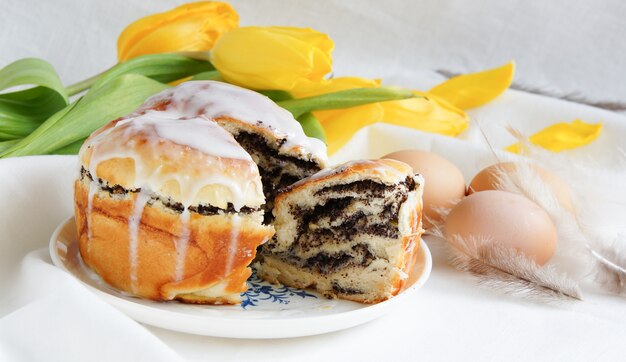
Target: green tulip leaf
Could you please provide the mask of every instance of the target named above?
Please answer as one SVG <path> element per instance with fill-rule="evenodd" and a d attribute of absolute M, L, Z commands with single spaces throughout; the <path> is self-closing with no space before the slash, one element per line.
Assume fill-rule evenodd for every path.
<path fill-rule="evenodd" d="M 98 75 L 81 82 L 68 87 L 68 93 L 71 95 L 77 94 L 91 87 L 104 84 L 122 75 L 129 74 L 138 74 L 163 83 L 168 83 L 201 73 L 216 70 L 211 63 L 205 60 L 194 59 L 185 55 L 174 53 L 164 53 L 162 54 L 152 54 L 140 56 L 114 66 L 108 70 Z"/>
<path fill-rule="evenodd" d="M 0 141 L 0 152 L 2 152 L 10 148 L 16 144 L 21 140 L 18 139 L 13 139 L 15 140 Z"/>
<path fill-rule="evenodd" d="M 83 97 L 55 114 L 43 123 L 31 134 L 0 154 L 1 157 L 21 156 L 52 153 L 56 150 L 63 149 L 89 136 L 92 132 L 111 121 L 132 112 L 150 96 L 167 89 L 166 85 L 138 74 L 126 74 L 102 84 L 98 83 Z"/>
<path fill-rule="evenodd" d="M 8 140 L 24 137 L 34 130 L 39 124 L 68 104 L 68 95 L 60 80 L 59 76 L 51 65 L 43 60 L 35 58 L 26 58 L 13 62 L 0 70 L 0 92 L 14 87 L 35 86 L 27 89 L 0 94 L 0 140 Z"/>

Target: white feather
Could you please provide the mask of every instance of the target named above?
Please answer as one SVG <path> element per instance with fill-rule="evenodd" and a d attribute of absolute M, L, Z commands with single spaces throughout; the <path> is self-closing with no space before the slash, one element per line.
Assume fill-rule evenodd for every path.
<path fill-rule="evenodd" d="M 499 189 L 524 195 L 544 208 L 551 217 L 557 227 L 559 238 L 559 246 L 556 254 L 550 263 L 579 280 L 595 281 L 607 290 L 620 294 L 626 294 L 626 196 L 626 158 L 622 150 L 616 150 L 615 167 L 608 167 L 590 159 L 581 160 L 570 157 L 565 153 L 556 153 L 534 146 L 519 132 L 511 128 L 510 132 L 522 143 L 522 147 L 528 160 L 547 169 L 567 182 L 573 192 L 571 192 L 573 208 L 571 212 L 559 202 L 550 186 L 545 183 L 532 167 L 530 163 L 520 163 L 515 172 L 499 172 Z"/>

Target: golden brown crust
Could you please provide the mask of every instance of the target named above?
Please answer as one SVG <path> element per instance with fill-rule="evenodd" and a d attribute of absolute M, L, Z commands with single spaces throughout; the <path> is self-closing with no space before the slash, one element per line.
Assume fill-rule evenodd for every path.
<path fill-rule="evenodd" d="M 90 220 L 91 238 L 88 242 L 87 217 L 89 187 L 87 182 L 78 180 L 75 184 L 75 210 L 80 252 L 85 263 L 93 269 L 110 285 L 134 295 L 154 300 L 180 299 L 192 303 L 231 304 L 239 303 L 238 295 L 246 290 L 246 280 L 250 274 L 248 266 L 255 256 L 257 246 L 273 236 L 273 228 L 261 225 L 252 215 L 242 215 L 237 226 L 238 234 L 234 248 L 231 244 L 233 232 L 233 217 L 222 215 L 205 216 L 191 213 L 189 229 L 190 235 L 182 281 L 175 281 L 176 255 L 175 241 L 180 237 L 182 230 L 180 215 L 167 209 L 156 206 L 146 206 L 139 226 L 137 256 L 137 279 L 134 290 L 131 285 L 131 264 L 129 254 L 129 218 L 132 213 L 136 193 L 122 199 L 117 199 L 102 191 L 94 197 Z M 192 294 L 227 280 L 223 295 L 234 295 L 237 297 L 205 296 Z M 232 259 L 231 273 L 225 270 L 230 248 L 236 251 Z"/>

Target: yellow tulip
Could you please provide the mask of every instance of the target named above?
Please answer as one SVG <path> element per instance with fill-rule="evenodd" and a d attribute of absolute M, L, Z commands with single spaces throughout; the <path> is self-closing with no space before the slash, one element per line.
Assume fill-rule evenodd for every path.
<path fill-rule="evenodd" d="M 600 134 L 602 127 L 602 123 L 594 124 L 585 123 L 581 120 L 576 120 L 570 123 L 558 123 L 547 127 L 529 137 L 530 142 L 541 147 L 555 152 L 559 152 L 565 150 L 572 149 L 586 145 L 594 141 Z M 520 153 L 521 149 L 520 144 L 516 143 L 505 149 L 514 153 Z"/>
<path fill-rule="evenodd" d="M 221 35 L 238 26 L 238 15 L 228 3 L 204 1 L 205 2 L 188 3 L 166 12 L 148 16 L 138 20 L 128 26 L 121 34 L 118 40 L 118 60 L 122 62 L 140 55 L 180 51 L 209 51 Z"/>
<path fill-rule="evenodd" d="M 343 109 L 312 112 L 320 122 L 326 132 L 328 152 L 332 154 L 348 142 L 357 131 L 363 127 L 376 123 L 382 122 L 445 135 L 456 136 L 466 129 L 469 123 L 469 117 L 464 112 L 438 97 L 423 92 L 413 92 L 420 97 L 396 101 L 381 102 Z M 306 82 L 300 82 L 291 93 L 297 98 L 307 97 L 354 88 L 368 88 L 380 86 L 380 81 L 354 77 L 343 77 L 323 81 L 318 83 Z"/>
<path fill-rule="evenodd" d="M 467 109 L 477 107 L 485 104 L 491 101 L 507 90 L 512 82 L 515 70 L 515 66 L 514 62 L 509 62 L 503 66 L 496 68 L 476 73 L 467 74 L 454 77 L 432 88 L 428 93 L 440 97 L 455 106 L 461 109 Z"/>
<path fill-rule="evenodd" d="M 332 65 L 331 55 L 334 45 L 331 39 L 327 35 L 309 28 L 277 27 L 244 27 L 233 30 L 221 37 L 216 43 L 211 53 L 211 61 L 226 81 L 251 89 L 284 90 L 290 91 L 301 81 L 321 82 L 326 74 L 330 73 Z"/>

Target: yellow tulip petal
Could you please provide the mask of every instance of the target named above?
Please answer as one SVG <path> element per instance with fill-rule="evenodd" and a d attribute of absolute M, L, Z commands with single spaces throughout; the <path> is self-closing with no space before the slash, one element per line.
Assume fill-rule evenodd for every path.
<path fill-rule="evenodd" d="M 274 26 L 268 28 L 275 33 L 289 37 L 299 39 L 320 49 L 325 54 L 331 54 L 334 48 L 334 44 L 327 34 L 322 33 L 310 28 L 286 27 Z"/>
<path fill-rule="evenodd" d="M 267 89 L 292 90 L 299 81 L 306 80 L 313 82 L 321 82 L 326 74 L 330 73 L 332 66 L 331 54 L 333 47 L 332 41 L 327 35 L 311 29 L 280 27 L 244 27 L 231 31 L 220 38 L 215 45 L 211 53 L 211 61 L 227 81 L 250 89 Z"/>
<path fill-rule="evenodd" d="M 340 110 L 317 111 L 313 113 L 320 122 L 325 131 L 327 140 L 327 147 L 329 155 L 334 153 L 350 140 L 357 131 L 363 127 L 382 121 L 384 112 L 380 103 L 374 103 Z"/>
<path fill-rule="evenodd" d="M 444 100 L 430 94 L 414 92 L 423 97 L 419 98 L 413 98 L 397 101 L 383 102 L 382 104 L 384 111 L 384 122 L 387 123 L 450 136 L 456 136 L 465 130 L 468 126 L 469 122 L 469 118 L 466 113 L 450 104 Z"/>
<path fill-rule="evenodd" d="M 223 34 L 238 26 L 238 16 L 234 9 L 227 3 L 205 1 L 185 4 L 166 12 L 147 16 L 132 23 L 121 33 L 118 42 L 118 60 L 122 62 L 140 55 L 179 51 L 206 51 L 211 49 L 218 38 Z"/>
<path fill-rule="evenodd" d="M 556 152 L 572 149 L 586 145 L 594 141 L 600 134 L 602 127 L 602 123 L 594 124 L 585 123 L 581 120 L 576 120 L 570 123 L 558 123 L 547 127 L 529 137 L 530 142 L 543 148 Z M 516 143 L 506 148 L 506 150 L 515 153 L 520 153 L 520 144 Z"/>
<path fill-rule="evenodd" d="M 433 94 L 444 99 L 455 106 L 461 109 L 469 109 L 483 105 L 491 101 L 508 89 L 513 79 L 515 68 L 514 62 L 509 62 L 503 66 L 480 72 L 457 76 L 450 79 L 432 88 L 428 93 Z"/>
<path fill-rule="evenodd" d="M 311 72 L 306 79 L 313 80 L 321 80 L 327 74 L 331 72 L 332 68 L 332 61 L 331 54 L 334 48 L 334 44 L 328 35 L 309 28 L 281 27 L 272 27 L 272 30 L 278 34 L 282 34 L 290 38 L 298 39 L 309 46 L 312 46 L 314 50 L 312 53 L 312 64 L 316 65 L 311 70 Z"/>

